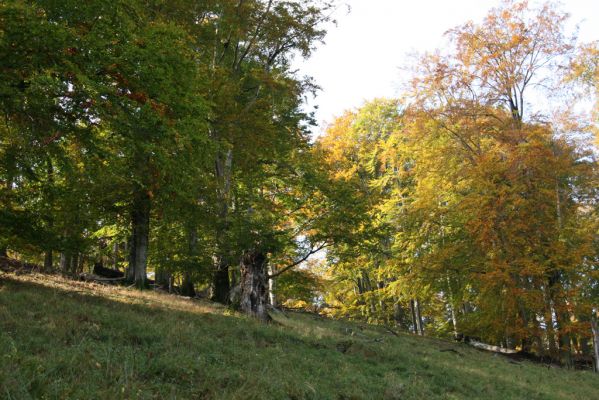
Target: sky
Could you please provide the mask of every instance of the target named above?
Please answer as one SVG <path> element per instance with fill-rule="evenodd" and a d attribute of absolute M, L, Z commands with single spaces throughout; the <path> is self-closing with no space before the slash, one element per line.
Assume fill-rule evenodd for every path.
<path fill-rule="evenodd" d="M 481 21 L 489 9 L 498 5 L 500 0 L 342 0 L 351 10 L 341 6 L 334 15 L 338 25 L 329 28 L 324 44 L 320 44 L 308 60 L 297 60 L 296 65 L 300 74 L 312 76 L 321 89 L 316 98 L 308 100 L 307 109 L 312 110 L 317 105 L 316 119 L 320 126 L 313 131 L 317 136 L 326 125 L 345 110 L 358 107 L 365 101 L 380 97 L 395 97 L 398 93 L 402 74 L 401 67 L 408 64 L 409 54 L 442 48 L 446 44 L 444 32 L 469 20 Z M 580 41 L 599 40 L 599 0 L 562 0 L 562 9 L 571 14 L 570 29 L 578 24 Z"/>

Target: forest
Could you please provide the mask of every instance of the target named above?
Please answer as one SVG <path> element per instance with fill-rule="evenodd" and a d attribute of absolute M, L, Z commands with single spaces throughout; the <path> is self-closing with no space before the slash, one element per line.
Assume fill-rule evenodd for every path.
<path fill-rule="evenodd" d="M 357 321 L 417 335 L 480 343 L 570 367 L 599 368 L 599 173 L 597 161 L 599 138 L 599 42 L 582 42 L 567 27 L 569 15 L 554 3 L 532 5 L 525 1 L 504 0 L 482 18 L 447 30 L 448 47 L 411 56 L 409 70 L 402 71 L 402 93 L 395 98 L 372 99 L 329 122 L 322 135 L 313 135 L 317 121 L 304 102 L 320 90 L 317 81 L 298 72 L 294 61 L 309 57 L 334 26 L 338 0 L 291 0 L 3 0 L 0 9 L 0 270 L 16 264 L 27 265 L 43 273 L 209 299 L 268 324 L 277 309 L 303 309 L 334 319 Z"/>

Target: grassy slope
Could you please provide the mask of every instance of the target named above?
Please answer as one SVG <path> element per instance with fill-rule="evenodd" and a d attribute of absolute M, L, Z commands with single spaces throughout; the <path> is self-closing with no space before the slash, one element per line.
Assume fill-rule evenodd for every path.
<path fill-rule="evenodd" d="M 122 398 L 167 399 L 506 399 L 599 399 L 599 376 L 586 372 L 572 372 L 524 363 L 519 364 L 451 342 L 405 335 L 397 337 L 375 327 L 325 320 L 313 316 L 296 314 L 276 316 L 277 325 L 263 326 L 211 304 L 160 294 L 71 282 L 39 275 L 13 276 L 0 273 L 0 398 L 13 399 L 43 398 L 56 399 L 118 399 Z"/>

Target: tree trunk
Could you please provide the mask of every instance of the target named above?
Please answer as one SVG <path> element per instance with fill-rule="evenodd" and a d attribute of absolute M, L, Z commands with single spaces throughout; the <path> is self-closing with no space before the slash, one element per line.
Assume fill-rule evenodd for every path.
<path fill-rule="evenodd" d="M 569 333 L 563 332 L 566 318 L 566 316 L 559 316 L 562 317 L 558 319 L 559 323 L 559 331 L 558 336 L 559 338 L 560 352 L 563 364 L 569 368 L 573 366 L 572 354 L 571 343 L 571 337 Z"/>
<path fill-rule="evenodd" d="M 60 270 L 63 275 L 69 275 L 70 273 L 70 256 L 71 255 L 66 252 L 61 252 L 60 255 Z"/>
<path fill-rule="evenodd" d="M 220 155 L 216 158 L 215 165 L 215 172 L 219 185 L 217 192 L 217 196 L 221 206 L 219 213 L 219 218 L 222 225 L 217 228 L 216 237 L 217 246 L 214 258 L 215 262 L 211 286 L 211 293 L 210 298 L 214 301 L 224 304 L 229 304 L 230 300 L 229 294 L 231 287 L 229 279 L 229 261 L 228 250 L 226 244 L 228 228 L 228 221 L 231 183 L 232 177 L 232 160 L 233 154 L 230 148 L 224 155 Z"/>
<path fill-rule="evenodd" d="M 131 226 L 132 232 L 130 242 L 130 254 L 128 274 L 128 279 L 134 283 L 137 287 L 142 288 L 146 286 L 146 279 L 147 259 L 149 243 L 149 231 L 150 217 L 151 201 L 147 192 L 143 191 L 138 191 L 134 196 L 131 212 Z"/>
<path fill-rule="evenodd" d="M 564 333 L 566 323 L 569 319 L 568 313 L 562 311 L 565 307 L 560 307 L 560 303 L 559 298 L 554 297 L 553 301 L 555 305 L 558 331 L 559 346 L 562 357 L 562 362 L 567 366 L 572 367 L 571 338 L 569 333 Z M 555 180 L 556 202 L 556 222 L 558 231 L 562 231 L 562 223 L 561 200 L 559 184 L 559 180 L 557 175 Z M 560 271 L 554 271 L 549 281 L 550 294 L 557 290 L 553 288 L 557 286 L 561 279 L 561 275 Z"/>
<path fill-rule="evenodd" d="M 244 252 L 240 265 L 241 274 L 240 287 L 240 308 L 246 314 L 254 317 L 264 322 L 270 321 L 271 319 L 267 311 L 268 295 L 268 282 L 266 270 L 266 257 L 261 251 L 254 250 Z"/>
<path fill-rule="evenodd" d="M 599 328 L 596 316 L 594 314 L 591 319 L 591 323 L 593 340 L 593 344 L 595 363 L 595 369 L 598 374 L 599 372 Z"/>
<path fill-rule="evenodd" d="M 449 305 L 451 318 L 453 330 L 454 338 L 454 340 L 457 340 L 462 336 L 458 329 L 458 324 L 457 317 L 454 306 L 453 305 L 451 301 L 450 300 Z"/>
<path fill-rule="evenodd" d="M 12 180 L 13 180 L 9 170 L 9 175 L 6 180 L 6 196 L 3 196 L 3 206 L 5 210 L 9 210 L 12 208 L 11 205 L 12 200 L 11 198 L 12 184 L 13 186 Z M 8 258 L 8 242 L 0 244 L 0 257 Z"/>
<path fill-rule="evenodd" d="M 119 268 L 119 243 L 115 241 L 113 244 L 112 255 L 113 269 L 118 270 Z"/>
<path fill-rule="evenodd" d="M 212 301 L 218 302 L 222 304 L 229 304 L 230 299 L 229 298 L 230 287 L 229 272 L 229 264 L 225 257 L 221 257 L 216 264 L 216 269 L 213 274 L 211 288 L 211 292 L 210 297 Z"/>
<path fill-rule="evenodd" d="M 44 263 L 44 270 L 48 272 L 48 271 L 52 270 L 53 266 L 53 255 L 52 250 L 48 250 L 45 252 Z"/>
<path fill-rule="evenodd" d="M 134 281 L 134 273 L 135 255 L 133 241 L 134 243 L 134 234 L 133 229 L 127 241 L 128 255 L 129 255 L 128 260 L 128 265 L 126 269 L 126 279 L 129 283 Z"/>
<path fill-rule="evenodd" d="M 193 269 L 197 261 L 198 245 L 198 240 L 197 231 L 195 226 L 188 226 L 188 244 L 189 258 L 191 261 L 191 265 Z M 181 295 L 189 297 L 195 297 L 196 295 L 195 288 L 191 273 L 187 268 L 183 273 L 182 279 L 181 290 Z"/>
<path fill-rule="evenodd" d="M 276 278 L 270 278 L 268 281 L 269 304 L 274 308 L 277 307 L 276 296 L 275 292 L 276 288 Z M 268 268 L 268 274 L 272 276 L 276 271 L 273 265 L 269 263 Z"/>
<path fill-rule="evenodd" d="M 83 272 L 85 262 L 85 258 L 86 258 L 84 253 L 81 253 L 79 257 L 78 266 L 78 271 L 79 273 Z"/>
<path fill-rule="evenodd" d="M 414 334 L 418 334 L 418 328 L 416 314 L 415 307 L 415 303 L 413 299 L 411 299 L 410 302 L 410 308 L 412 320 L 412 329 Z"/>
<path fill-rule="evenodd" d="M 70 274 L 74 276 L 75 275 L 78 273 L 79 259 L 79 253 L 76 253 L 71 257 L 70 262 Z"/>
<path fill-rule="evenodd" d="M 196 295 L 195 289 L 193 281 L 189 272 L 184 272 L 183 275 L 182 280 L 181 291 L 181 295 L 189 297 L 195 297 Z"/>
<path fill-rule="evenodd" d="M 395 301 L 393 309 L 393 317 L 395 324 L 395 326 L 400 327 L 402 326 L 403 316 L 404 316 L 404 312 L 401 305 L 400 300 L 396 298 Z"/>
<path fill-rule="evenodd" d="M 553 306 L 549 298 L 549 294 L 546 294 L 546 298 L 545 305 L 546 308 L 545 313 L 544 320 L 546 327 L 546 333 L 548 345 L 548 352 L 551 359 L 557 359 L 559 358 L 555 335 L 554 322 L 553 314 L 554 314 Z"/>
<path fill-rule="evenodd" d="M 595 346 L 589 346 L 588 336 L 587 338 L 584 334 L 578 336 L 578 340 L 581 356 L 589 358 L 593 358 L 592 348 L 593 350 Z"/>
<path fill-rule="evenodd" d="M 49 205 L 48 209 L 48 213 L 45 217 L 49 232 L 52 232 L 54 225 L 54 218 L 52 213 L 54 198 L 51 191 L 48 194 L 48 201 Z M 52 241 L 49 246 L 49 247 L 45 249 L 44 268 L 47 271 L 52 270 L 53 266 L 53 255 L 52 251 L 53 249 L 52 245 L 53 245 Z M 49 157 L 47 160 L 47 175 L 48 185 L 51 186 L 54 184 L 54 173 L 52 161 Z"/>
<path fill-rule="evenodd" d="M 521 350 L 525 353 L 532 353 L 532 348 L 533 340 L 530 336 L 530 323 L 531 319 L 529 316 L 529 312 L 526 307 L 522 300 L 517 300 L 517 307 L 519 317 L 522 322 L 522 327 L 525 334 L 520 334 L 518 338 L 520 342 Z M 521 286 L 527 288 L 526 283 Z"/>
<path fill-rule="evenodd" d="M 384 300 L 383 296 L 384 297 L 382 293 L 386 286 L 384 281 L 379 281 L 377 285 L 378 292 L 377 290 L 377 292 L 380 311 L 380 319 L 386 321 L 384 322 L 388 322 L 388 319 L 386 313 L 386 309 Z"/>
<path fill-rule="evenodd" d="M 423 322 L 421 314 L 421 310 L 419 301 L 416 298 L 414 301 L 416 318 L 418 334 L 422 336 L 424 335 L 423 326 Z"/>
<path fill-rule="evenodd" d="M 455 303 L 456 303 L 451 282 L 449 275 L 447 275 L 446 279 L 447 283 L 448 295 L 447 301 L 449 309 L 453 330 L 454 340 L 459 340 L 463 335 L 459 332 L 457 315 Z"/>
<path fill-rule="evenodd" d="M 171 275 L 166 269 L 161 267 L 162 268 L 157 268 L 155 274 L 155 284 L 160 287 L 166 290 L 168 290 L 169 285 L 170 283 Z"/>
<path fill-rule="evenodd" d="M 374 297 L 373 289 L 371 281 L 367 271 L 363 270 L 362 273 L 362 284 L 364 288 L 364 292 L 367 293 L 370 313 L 369 317 L 376 317 L 376 303 Z"/>
<path fill-rule="evenodd" d="M 230 287 L 232 291 L 233 289 L 231 288 L 235 288 L 238 284 L 238 271 L 235 269 L 231 268 L 229 269 L 230 281 Z"/>

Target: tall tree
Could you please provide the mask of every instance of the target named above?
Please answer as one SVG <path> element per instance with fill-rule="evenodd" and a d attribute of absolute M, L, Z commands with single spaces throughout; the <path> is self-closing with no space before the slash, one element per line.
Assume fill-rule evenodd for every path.
<path fill-rule="evenodd" d="M 299 110 L 301 96 L 313 87 L 309 82 L 295 76 L 290 65 L 292 57 L 297 54 L 308 58 L 314 45 L 324 37 L 324 25 L 329 19 L 327 13 L 331 6 L 328 2 L 314 1 L 305 2 L 248 0 L 219 2 L 211 21 L 213 25 L 210 50 L 204 54 L 209 59 L 211 83 L 209 90 L 209 98 L 215 105 L 210 120 L 210 136 L 217 149 L 214 165 L 214 172 L 218 218 L 215 229 L 216 250 L 214 256 L 214 269 L 211 298 L 224 303 L 228 302 L 230 285 L 230 268 L 241 255 L 232 240 L 234 228 L 231 213 L 235 200 L 236 180 L 240 177 L 253 185 L 252 190 L 260 190 L 260 182 L 256 180 L 262 172 L 262 164 L 272 162 L 275 157 L 286 157 L 289 150 L 307 140 L 306 135 L 301 126 L 305 117 Z"/>

